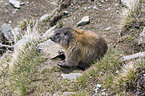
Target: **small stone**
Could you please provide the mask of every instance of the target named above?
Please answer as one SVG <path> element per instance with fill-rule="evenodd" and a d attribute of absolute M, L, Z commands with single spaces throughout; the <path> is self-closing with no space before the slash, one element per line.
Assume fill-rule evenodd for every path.
<path fill-rule="evenodd" d="M 12 23 L 11 19 L 10 21 L 9 19 L 9 23 Z"/>
<path fill-rule="evenodd" d="M 101 84 L 97 84 L 96 86 L 97 88 L 101 88 Z"/>
<path fill-rule="evenodd" d="M 68 11 L 63 11 L 64 16 L 65 15 L 68 15 Z"/>
<path fill-rule="evenodd" d="M 60 75 L 64 78 L 62 79 L 70 79 L 68 80 L 76 79 L 81 76 L 83 75 L 80 73 L 71 73 L 69 74 L 62 74 Z"/>
<path fill-rule="evenodd" d="M 104 1 L 105 0 L 101 0 L 102 4 Z"/>
<path fill-rule="evenodd" d="M 116 3 L 115 6 L 119 6 L 119 3 Z"/>
<path fill-rule="evenodd" d="M 48 14 L 43 14 L 45 15 L 41 16 L 39 20 L 40 22 L 47 19 L 50 15 Z"/>
<path fill-rule="evenodd" d="M 104 29 L 107 31 L 111 29 L 111 28 L 112 27 L 108 27 Z"/>
<path fill-rule="evenodd" d="M 100 3 L 97 5 L 100 7 L 102 7 L 102 4 Z"/>
<path fill-rule="evenodd" d="M 26 4 L 22 2 L 21 1 L 20 6 L 24 5 Z"/>
<path fill-rule="evenodd" d="M 4 35 L 4 36 L 7 40 L 11 40 L 11 35 L 12 29 L 8 24 L 4 23 L 2 26 L 2 32 Z"/>
<path fill-rule="evenodd" d="M 97 93 L 99 89 L 100 88 L 96 88 L 93 90 Z"/>
<path fill-rule="evenodd" d="M 107 89 L 103 89 L 101 90 L 102 92 L 106 90 Z"/>
<path fill-rule="evenodd" d="M 101 75 L 103 75 L 103 72 L 100 72 Z"/>
<path fill-rule="evenodd" d="M 119 74 L 119 73 L 118 69 L 115 73 Z"/>
<path fill-rule="evenodd" d="M 99 10 L 97 9 L 100 9 L 95 6 L 93 6 L 93 9 Z"/>
<path fill-rule="evenodd" d="M 102 96 L 102 95 L 105 96 L 106 96 L 106 93 L 104 92 L 102 92 L 101 95 Z"/>
<path fill-rule="evenodd" d="M 71 95 L 76 94 L 76 92 L 56 92 L 58 93 L 54 93 L 53 96 L 73 96 Z"/>
<path fill-rule="evenodd" d="M 86 24 L 89 23 L 89 16 L 84 16 L 81 20 L 81 21 L 76 24 L 79 26 L 81 26 Z"/>
<path fill-rule="evenodd" d="M 20 9 L 20 3 L 21 5 L 20 1 L 14 0 L 9 0 L 9 3 L 15 8 Z"/>

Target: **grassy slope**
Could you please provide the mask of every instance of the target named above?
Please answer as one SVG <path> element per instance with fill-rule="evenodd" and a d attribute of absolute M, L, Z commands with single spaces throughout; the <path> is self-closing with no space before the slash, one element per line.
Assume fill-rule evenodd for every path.
<path fill-rule="evenodd" d="M 78 70 L 73 72 L 80 72 L 84 75 L 76 80 L 72 80 L 62 79 L 61 74 L 62 73 L 59 68 L 55 66 L 51 69 L 45 69 L 41 72 L 38 71 L 40 64 L 40 63 L 47 59 L 40 56 L 42 55 L 40 55 L 35 52 L 35 48 L 37 43 L 35 42 L 36 43 L 31 43 L 28 45 L 32 47 L 25 47 L 27 51 L 24 53 L 19 55 L 17 59 L 17 63 L 14 65 L 15 69 L 13 72 L 9 72 L 9 67 L 5 67 L 2 72 L 1 79 L 0 78 L 1 84 L 0 88 L 1 90 L 1 94 L 5 95 L 8 94 L 12 94 L 18 96 L 29 95 L 33 95 L 38 96 L 42 94 L 46 95 L 47 93 L 52 94 L 56 92 L 77 92 L 75 96 L 83 95 L 87 95 L 94 94 L 94 90 L 96 85 L 98 84 L 102 84 L 101 90 L 102 89 L 107 89 L 106 92 L 108 95 L 113 94 L 125 94 L 124 92 L 125 90 L 123 86 L 124 86 L 126 80 L 130 80 L 132 78 L 128 78 L 128 76 L 124 76 L 124 75 L 118 76 L 117 72 L 116 71 L 121 69 L 123 64 L 119 62 L 120 56 L 124 55 L 114 49 L 109 49 L 107 53 L 102 60 L 101 60 L 94 64 L 88 69 L 84 71 L 80 71 Z M 130 73 L 133 74 L 132 79 L 134 75 L 134 73 L 133 75 L 134 71 Z M 7 62 L 5 61 L 4 63 L 9 63 L 9 61 Z M 116 77 L 120 77 L 119 78 L 115 80 Z M 121 76 L 124 78 L 120 79 Z M 6 55 L 3 57 L 7 57 Z M 102 74 L 99 73 L 102 72 Z"/>
<path fill-rule="evenodd" d="M 112 85 L 114 76 L 118 75 L 115 73 L 118 69 L 120 65 L 118 62 L 119 56 L 120 58 L 120 53 L 119 53 L 116 51 L 110 49 L 106 55 L 105 55 L 104 59 L 100 61 L 95 64 L 90 68 L 85 71 L 74 71 L 76 72 L 80 72 L 84 75 L 76 80 L 66 80 L 62 79 L 61 74 L 62 73 L 58 67 L 56 66 L 55 66 L 51 69 L 45 69 L 41 72 L 38 72 L 39 64 L 40 63 L 44 61 L 45 59 L 35 52 L 35 47 L 37 43 L 30 43 L 30 45 L 28 46 L 34 46 L 30 48 L 31 47 L 26 48 L 25 50 L 28 50 L 24 53 L 19 55 L 16 62 L 17 62 L 14 66 L 15 68 L 13 72 L 9 72 L 9 67 L 4 68 L 1 77 L 1 90 L 2 94 L 6 94 L 5 95 L 9 93 L 17 95 L 24 95 L 32 93 L 35 94 L 36 95 L 48 92 L 51 94 L 57 92 L 63 92 L 67 91 L 74 92 L 79 90 L 78 94 L 84 94 L 88 93 L 88 95 L 93 93 L 94 88 L 97 83 L 101 83 L 102 84 L 102 88 L 108 88 Z M 101 76 L 100 72 L 104 72 L 103 73 Z M 7 62 L 3 62 L 5 63 L 9 63 L 9 61 Z M 82 92 L 84 93 L 79 93 Z"/>

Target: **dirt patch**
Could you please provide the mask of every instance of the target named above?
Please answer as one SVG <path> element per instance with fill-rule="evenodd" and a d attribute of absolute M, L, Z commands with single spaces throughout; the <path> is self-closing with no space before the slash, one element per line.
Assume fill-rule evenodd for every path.
<path fill-rule="evenodd" d="M 88 2 L 87 0 L 85 1 L 79 2 L 75 2 L 73 3 L 66 9 L 69 13 L 67 17 L 62 18 L 63 25 L 66 26 L 76 27 L 78 22 L 85 16 L 89 16 L 90 17 L 90 21 L 89 24 L 82 26 L 79 27 L 80 29 L 89 30 L 97 33 L 98 34 L 103 36 L 107 42 L 110 47 L 114 47 L 116 43 L 114 42 L 117 40 L 118 40 L 120 29 L 119 23 L 120 24 L 119 20 L 120 22 L 119 11 L 121 8 L 119 4 L 118 0 L 104 0 L 104 2 L 101 2 L 101 0 L 98 0 L 97 3 L 92 2 Z M 107 27 L 111 27 L 110 30 L 105 30 L 105 28 L 109 28 Z"/>
<path fill-rule="evenodd" d="M 19 23 L 21 21 L 25 19 L 38 19 L 43 15 L 47 13 L 51 13 L 52 10 L 55 9 L 56 5 L 57 7 L 57 0 L 22 0 L 20 1 L 24 3 L 24 5 L 19 8 L 21 9 L 16 9 L 11 6 L 8 1 L 9 0 L 0 0 L 1 4 L 0 2 L 0 18 L 1 16 L 0 20 L 1 21 L 0 24 L 1 27 L 3 23 L 9 23 L 12 27 L 16 27 Z"/>
<path fill-rule="evenodd" d="M 70 2 L 62 3 L 61 6 L 58 6 L 58 0 L 42 0 L 44 1 L 36 0 L 20 0 L 26 5 L 22 5 L 20 9 L 16 9 L 11 6 L 8 2 L 4 0 L 0 0 L 0 13 L 1 11 L 0 18 L 0 26 L 2 26 L 2 24 L 6 23 L 10 24 L 13 28 L 20 24 L 20 22 L 24 20 L 25 19 L 39 19 L 42 15 L 52 13 L 53 10 L 58 7 L 58 16 L 54 16 L 49 20 L 45 22 L 40 22 L 39 27 L 39 31 L 43 34 L 50 26 L 48 25 L 53 25 L 59 23 L 63 23 L 62 25 L 64 26 L 77 27 L 77 22 L 78 22 L 85 16 L 89 16 L 90 20 L 89 24 L 82 26 L 79 27 L 79 28 L 96 32 L 98 34 L 103 36 L 107 42 L 109 47 L 114 47 L 128 54 L 134 53 L 145 50 L 143 45 L 138 46 L 137 44 L 131 41 L 131 43 L 127 41 L 121 42 L 119 40 L 121 36 L 128 35 L 132 34 L 136 38 L 141 31 L 143 26 L 145 25 L 143 22 L 132 22 L 131 24 L 127 25 L 122 29 L 121 30 L 120 22 L 121 20 L 120 13 L 122 9 L 122 5 L 120 4 L 120 0 L 97 0 L 97 2 L 93 0 L 80 0 L 79 2 L 76 0 Z M 64 16 L 63 11 L 67 11 L 69 14 Z M 59 17 L 61 16 L 62 17 L 57 20 L 55 18 L 55 17 Z M 109 26 L 110 28 L 111 29 L 107 30 L 106 30 Z M 59 21 L 57 23 L 53 21 Z M 61 0 L 64 1 L 66 0 Z"/>
<path fill-rule="evenodd" d="M 120 15 L 119 13 L 122 7 L 121 6 L 119 0 L 97 0 L 97 2 L 92 0 L 83 0 L 79 1 L 79 2 L 75 0 L 76 1 L 71 1 L 71 5 L 64 9 L 61 9 L 61 11 L 68 11 L 68 15 L 62 17 L 57 23 L 63 22 L 63 26 L 77 27 L 77 22 L 78 22 L 85 16 L 89 16 L 90 18 L 90 23 L 84 26 L 83 26 L 78 27 L 85 30 L 89 30 L 97 33 L 98 34 L 103 36 L 107 42 L 109 47 L 116 47 L 117 42 L 120 36 L 119 34 L 121 30 L 120 23 L 119 21 L 121 20 Z M 47 0 L 39 1 L 41 0 L 22 0 L 22 3 L 23 1 L 25 5 L 21 6 L 21 9 L 16 9 L 11 6 L 7 1 L 1 0 L 2 3 L 0 4 L 1 8 L 0 7 L 0 12 L 2 12 L 0 20 L 1 20 L 0 25 L 0 26 L 4 23 L 8 23 L 13 27 L 17 26 L 19 23 L 21 21 L 25 19 L 38 19 L 43 15 L 47 13 L 51 13 L 57 6 L 57 0 L 56 1 L 50 0 L 49 1 Z M 49 22 L 41 22 L 39 25 L 39 30 L 41 33 L 45 33 L 45 31 L 49 28 Z M 109 31 L 104 29 L 107 28 L 110 27 Z"/>
<path fill-rule="evenodd" d="M 98 0 L 98 1 L 94 3 L 93 1 L 89 0 L 82 0 L 80 1 L 72 1 L 69 7 L 61 11 L 68 11 L 68 15 L 62 18 L 60 21 L 63 22 L 63 26 L 68 26 L 75 27 L 77 26 L 77 22 L 79 22 L 83 16 L 89 16 L 90 18 L 90 22 L 89 24 L 84 26 L 80 26 L 79 28 L 96 32 L 98 34 L 103 36 L 107 42 L 109 46 L 113 47 L 116 46 L 116 41 L 118 40 L 120 29 L 120 25 L 119 27 L 120 22 L 117 21 L 120 21 L 119 13 L 122 7 L 120 6 L 119 1 L 120 0 Z M 39 19 L 43 14 L 50 13 L 56 8 L 57 4 L 57 0 L 56 1 L 46 0 L 41 1 L 39 0 L 22 0 L 22 3 L 23 1 L 25 5 L 21 6 L 21 9 L 16 9 L 11 6 L 7 1 L 1 0 L 2 3 L 0 4 L 1 8 L 0 7 L 0 12 L 2 12 L 0 20 L 1 20 L 0 25 L 0 26 L 4 23 L 8 23 L 13 27 L 17 26 L 21 20 L 22 21 L 24 19 L 33 19 L 31 18 Z M 47 22 L 42 22 L 39 27 L 40 32 L 44 33 L 49 27 L 49 23 Z M 108 27 L 112 27 L 111 28 L 110 30 L 106 30 L 104 29 Z"/>

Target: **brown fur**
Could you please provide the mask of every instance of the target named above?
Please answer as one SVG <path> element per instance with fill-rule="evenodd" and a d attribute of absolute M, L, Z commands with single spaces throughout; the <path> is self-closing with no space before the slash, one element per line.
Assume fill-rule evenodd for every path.
<path fill-rule="evenodd" d="M 65 51 L 65 62 L 61 63 L 61 66 L 70 67 L 78 67 L 85 68 L 89 66 L 94 62 L 101 58 L 106 53 L 107 49 L 107 45 L 104 39 L 105 38 L 103 38 L 95 33 L 88 31 L 78 29 L 76 28 L 64 27 L 55 31 L 53 36 L 50 37 L 51 40 L 59 44 L 60 44 Z"/>

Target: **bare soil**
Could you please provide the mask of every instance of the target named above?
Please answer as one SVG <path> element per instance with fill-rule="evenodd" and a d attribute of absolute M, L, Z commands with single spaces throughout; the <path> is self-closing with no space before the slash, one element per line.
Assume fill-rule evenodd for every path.
<path fill-rule="evenodd" d="M 24 3 L 25 4 L 21 6 L 20 9 L 18 9 L 12 8 L 14 7 L 10 5 L 8 1 L 9 0 L 0 0 L 0 25 L 1 27 L 3 23 L 9 23 L 12 27 L 16 27 L 19 23 L 25 19 L 38 19 L 43 15 L 47 13 L 51 13 L 51 12 L 57 5 L 57 4 L 56 0 L 22 0 L 20 1 Z"/>

